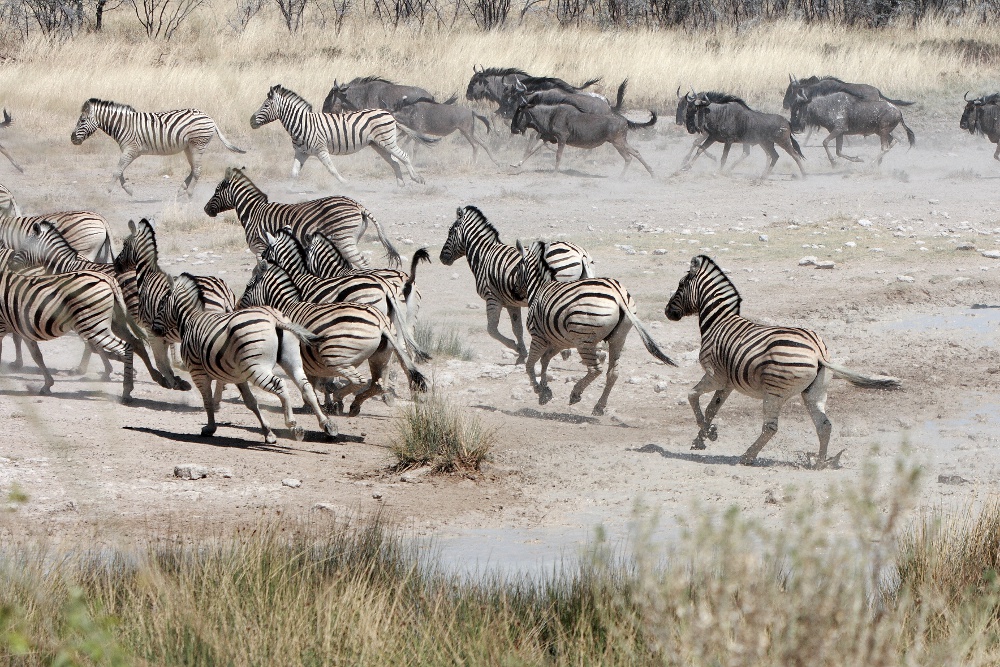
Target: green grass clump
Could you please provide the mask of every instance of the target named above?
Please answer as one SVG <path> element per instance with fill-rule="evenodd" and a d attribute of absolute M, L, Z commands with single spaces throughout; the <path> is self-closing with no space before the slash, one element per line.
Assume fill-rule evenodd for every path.
<path fill-rule="evenodd" d="M 452 327 L 440 331 L 431 324 L 419 321 L 414 328 L 414 339 L 420 348 L 437 358 L 451 358 L 469 362 L 475 358 L 475 350 L 466 344 L 458 330 Z"/>
<path fill-rule="evenodd" d="M 437 393 L 432 392 L 428 397 L 416 400 L 402 411 L 398 418 L 398 438 L 391 448 L 398 461 L 397 468 L 404 469 L 429 465 L 437 472 L 450 472 L 458 470 L 479 470 L 481 463 L 487 459 L 496 437 L 496 431 L 483 425 L 479 419 L 455 407 Z"/>

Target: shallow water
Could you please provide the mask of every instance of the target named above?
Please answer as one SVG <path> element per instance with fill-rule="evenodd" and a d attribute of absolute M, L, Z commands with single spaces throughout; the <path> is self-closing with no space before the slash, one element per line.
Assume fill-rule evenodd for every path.
<path fill-rule="evenodd" d="M 1000 342 L 1000 308 L 988 307 L 974 308 L 954 307 L 952 308 L 942 308 L 938 313 L 910 316 L 885 325 L 885 329 L 893 331 L 930 332 L 938 333 L 963 332 L 974 335 L 983 343 L 995 344 Z"/>

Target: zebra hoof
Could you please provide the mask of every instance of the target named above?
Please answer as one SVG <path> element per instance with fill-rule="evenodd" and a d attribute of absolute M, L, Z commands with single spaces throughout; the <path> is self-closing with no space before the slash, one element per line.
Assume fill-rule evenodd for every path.
<path fill-rule="evenodd" d="M 386 406 L 393 407 L 395 404 L 396 396 L 393 391 L 390 390 L 383 393 L 381 397 Z M 353 411 L 353 404 L 352 409 Z"/>
<path fill-rule="evenodd" d="M 9 370 L 19 370 L 23 368 L 23 360 L 16 360 L 9 363 Z"/>
<path fill-rule="evenodd" d="M 348 415 L 350 417 L 357 417 L 360 413 L 361 408 L 361 404 L 356 399 L 352 404 L 349 410 Z"/>
<path fill-rule="evenodd" d="M 192 385 L 186 381 L 180 378 L 176 378 L 174 383 L 173 390 L 182 391 L 189 391 L 192 389 Z"/>
<path fill-rule="evenodd" d="M 571 355 L 572 351 L 568 349 L 567 350 L 563 350 L 561 353 L 561 357 L 564 361 L 569 359 Z"/>
<path fill-rule="evenodd" d="M 527 358 L 527 354 L 525 353 L 519 353 L 514 363 L 514 365 L 520 365 L 525 363 Z"/>
<path fill-rule="evenodd" d="M 51 387 L 49 386 L 44 386 L 43 384 L 43 386 L 39 388 L 38 393 L 39 395 L 46 396 L 51 395 Z"/>
<path fill-rule="evenodd" d="M 546 387 L 542 387 L 539 393 L 539 404 L 544 405 L 548 403 L 552 399 L 553 395 L 551 390 Z"/>
<path fill-rule="evenodd" d="M 752 466 L 756 460 L 756 456 L 752 457 L 748 456 L 749 455 L 744 454 L 738 461 L 740 465 L 748 466 Z"/>
<path fill-rule="evenodd" d="M 710 441 L 715 442 L 718 437 L 718 433 L 716 425 L 713 424 L 709 429 L 707 433 L 707 436 Z"/>
<path fill-rule="evenodd" d="M 304 439 L 305 433 L 303 428 L 297 425 L 291 427 L 292 434 L 293 438 L 297 441 L 301 441 Z"/>
<path fill-rule="evenodd" d="M 277 439 L 273 431 L 268 430 L 268 431 L 265 435 L 265 444 L 276 444 Z"/>
<path fill-rule="evenodd" d="M 133 397 L 129 394 L 127 395 L 123 395 L 121 398 L 121 404 L 124 405 L 131 405 L 134 401 Z"/>
<path fill-rule="evenodd" d="M 592 411 L 592 415 L 595 416 L 604 416 L 605 412 L 605 408 L 600 406 L 595 406 Z"/>
<path fill-rule="evenodd" d="M 580 402 L 582 399 L 582 394 L 571 393 L 569 400 L 569 405 L 573 405 Z"/>
<path fill-rule="evenodd" d="M 212 437 L 216 431 L 216 427 L 213 425 L 207 425 L 201 429 L 201 437 Z"/>
<path fill-rule="evenodd" d="M 705 450 L 706 446 L 702 438 L 698 436 L 693 442 L 691 446 L 691 450 Z"/>
<path fill-rule="evenodd" d="M 334 439 L 340 434 L 335 424 L 330 420 L 325 420 L 323 427 L 325 435 L 330 439 Z"/>

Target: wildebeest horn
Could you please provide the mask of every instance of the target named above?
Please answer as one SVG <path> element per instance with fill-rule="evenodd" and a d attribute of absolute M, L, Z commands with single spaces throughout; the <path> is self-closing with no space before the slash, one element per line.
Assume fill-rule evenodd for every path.
<path fill-rule="evenodd" d="M 970 91 L 967 91 L 964 95 L 963 97 L 966 102 L 971 101 L 968 99 L 968 95 Z"/>
<path fill-rule="evenodd" d="M 520 92 L 525 92 L 527 91 L 527 87 L 519 80 L 515 79 L 515 83 L 514 86 L 515 90 L 519 91 Z"/>
<path fill-rule="evenodd" d="M 676 95 L 678 99 L 681 97 L 680 88 L 680 86 L 677 87 Z"/>

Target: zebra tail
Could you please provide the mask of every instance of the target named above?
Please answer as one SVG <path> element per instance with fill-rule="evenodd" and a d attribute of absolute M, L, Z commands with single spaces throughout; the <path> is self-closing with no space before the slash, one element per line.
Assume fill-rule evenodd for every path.
<path fill-rule="evenodd" d="M 642 341 L 648 352 L 661 361 L 671 366 L 678 366 L 675 362 L 667 356 L 655 341 L 643 323 L 639 319 L 636 314 L 626 307 L 622 307 L 622 310 L 631 322 L 639 334 Z"/>
<path fill-rule="evenodd" d="M 397 127 L 412 138 L 426 145 L 430 145 L 440 141 L 442 137 L 432 137 L 419 132 L 411 128 L 396 120 Z"/>
<path fill-rule="evenodd" d="M 109 264 L 113 263 L 115 258 L 111 241 L 110 234 L 108 234 L 95 257 L 95 262 Z"/>
<path fill-rule="evenodd" d="M 287 331 L 304 343 L 308 345 L 313 346 L 318 342 L 320 337 L 315 334 L 304 327 L 282 317 L 280 318 L 276 317 L 276 328 L 282 330 Z"/>
<path fill-rule="evenodd" d="M 226 138 L 217 124 L 216 123 L 215 129 L 221 141 L 227 149 L 233 152 L 241 154 L 245 154 L 247 150 L 241 149 L 233 144 Z"/>
<path fill-rule="evenodd" d="M 416 278 L 417 267 L 420 262 L 424 262 L 431 263 L 431 258 L 426 248 L 421 248 L 414 253 L 411 263 L 409 276 L 403 287 L 403 294 L 409 309 L 409 298 L 413 290 L 413 286 L 415 282 Z"/>
<path fill-rule="evenodd" d="M 388 331 L 383 331 L 383 338 L 391 347 L 404 367 L 406 371 L 411 389 L 424 393 L 428 390 L 428 386 L 426 378 L 416 367 L 412 359 L 405 349 L 400 348 L 397 343 L 394 336 Z"/>
<path fill-rule="evenodd" d="M 114 320 L 120 323 L 124 326 L 124 331 L 128 333 L 134 340 L 129 342 L 135 344 L 142 345 L 147 339 L 146 333 L 131 316 L 128 312 L 127 306 L 120 291 L 116 291 L 114 297 L 113 316 Z"/>
<path fill-rule="evenodd" d="M 385 234 L 383 229 L 377 220 L 367 209 L 363 209 L 362 214 L 366 221 L 371 223 L 374 227 L 380 241 L 386 250 L 390 267 L 395 268 L 401 265 L 401 259 L 399 254 Z"/>
<path fill-rule="evenodd" d="M 403 308 L 393 296 L 388 298 L 390 309 L 390 319 L 397 328 L 402 336 L 404 341 L 409 349 L 413 351 L 414 358 L 419 362 L 426 362 L 432 359 L 431 355 L 422 350 L 417 344 L 410 333 L 410 330 L 404 318 L 404 312 Z"/>
<path fill-rule="evenodd" d="M 820 364 L 826 367 L 833 372 L 834 377 L 845 379 L 855 386 L 866 388 L 892 390 L 898 390 L 902 389 L 902 384 L 899 379 L 889 376 L 867 376 L 833 364 L 826 361 L 821 361 Z"/>

